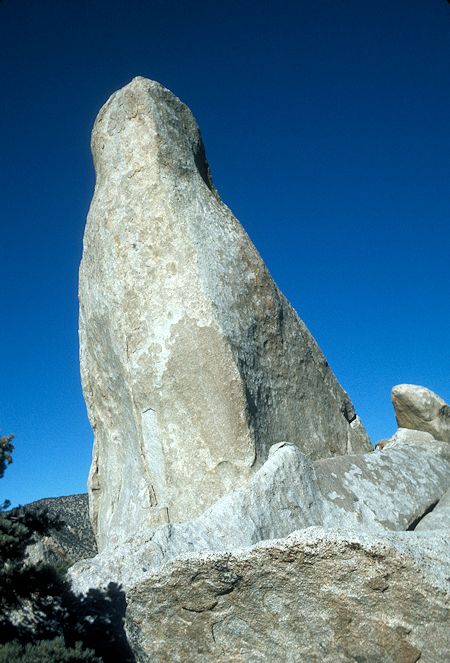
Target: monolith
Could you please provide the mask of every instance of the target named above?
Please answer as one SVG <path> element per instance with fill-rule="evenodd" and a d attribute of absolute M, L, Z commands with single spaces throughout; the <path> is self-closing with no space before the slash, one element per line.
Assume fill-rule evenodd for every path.
<path fill-rule="evenodd" d="M 100 549 L 145 527 L 193 518 L 225 493 L 243 484 L 266 460 L 271 444 L 290 439 L 311 459 L 370 449 L 368 438 L 345 391 L 341 388 L 312 336 L 272 280 L 262 260 L 244 230 L 219 197 L 212 182 L 199 130 L 189 109 L 158 82 L 137 78 L 112 96 L 99 113 L 93 130 L 92 145 L 97 181 L 86 228 L 80 276 L 80 333 L 82 382 L 90 420 L 96 437 L 89 483 L 91 516 Z"/>

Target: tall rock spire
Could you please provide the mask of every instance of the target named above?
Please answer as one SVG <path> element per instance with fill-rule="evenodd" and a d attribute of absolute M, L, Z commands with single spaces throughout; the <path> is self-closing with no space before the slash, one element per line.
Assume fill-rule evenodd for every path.
<path fill-rule="evenodd" d="M 272 280 L 267 268 L 239 222 L 221 201 L 212 182 L 199 130 L 190 110 L 166 88 L 145 78 L 136 78 L 110 98 L 97 117 L 91 140 L 97 180 L 86 228 L 80 275 L 80 346 L 83 389 L 95 440 L 89 484 L 91 515 L 100 549 L 156 523 L 182 521 L 196 516 L 225 493 L 241 485 L 266 460 L 271 445 L 288 439 L 313 459 L 371 449 L 369 441 L 349 399 L 337 381 L 312 336 Z"/>

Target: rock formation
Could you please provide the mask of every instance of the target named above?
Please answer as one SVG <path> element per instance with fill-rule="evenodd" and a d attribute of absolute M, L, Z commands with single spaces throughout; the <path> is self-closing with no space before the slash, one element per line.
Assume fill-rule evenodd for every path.
<path fill-rule="evenodd" d="M 267 462 L 244 486 L 220 499 L 198 518 L 179 524 L 166 524 L 140 534 L 113 549 L 109 547 L 92 560 L 79 561 L 70 571 L 75 590 L 83 591 L 115 581 L 123 583 L 127 594 L 126 628 L 137 663 L 176 661 L 191 663 L 280 660 L 294 663 L 306 661 L 387 663 L 423 661 L 441 663 L 449 647 L 450 514 L 448 506 L 450 479 L 450 444 L 435 440 L 429 433 L 401 428 L 379 452 L 311 461 L 294 445 L 280 443 L 272 448 Z"/>
<path fill-rule="evenodd" d="M 81 561 L 70 570 L 77 591 L 87 591 L 90 586 L 105 586 L 112 580 L 130 589 L 177 556 L 187 553 L 213 551 L 226 551 L 232 548 L 247 547 L 261 541 L 287 536 L 296 530 L 314 526 L 378 533 L 395 530 L 408 530 L 435 504 L 450 486 L 450 446 L 434 440 L 425 433 L 406 431 L 402 441 L 381 452 L 311 461 L 294 445 L 282 444 L 274 446 L 267 462 L 243 487 L 224 496 L 197 518 L 184 523 L 163 525 L 134 536 L 127 542 L 114 548 L 109 547 L 92 560 Z"/>
<path fill-rule="evenodd" d="M 197 125 L 187 108 L 163 86 L 139 77 L 110 98 L 96 120 L 92 142 L 97 181 L 85 235 L 80 278 L 81 371 L 88 412 L 96 437 L 89 485 L 91 514 L 100 552 L 93 558 L 78 561 L 69 572 L 76 591 L 120 582 L 127 593 L 127 631 L 138 663 L 173 661 L 191 663 L 281 661 L 440 663 L 449 652 L 450 452 L 449 407 L 426 388 L 406 384 L 394 387 L 393 398 L 399 429 L 372 452 L 362 424 L 309 332 L 274 284 L 254 246 L 214 189 Z"/>
<path fill-rule="evenodd" d="M 414 663 L 419 660 L 428 663 L 441 663 L 447 659 L 450 646 L 448 579 L 450 575 L 450 544 L 448 535 L 434 533 L 432 537 L 413 532 L 390 533 L 385 536 L 348 531 L 326 531 L 320 528 L 308 528 L 281 540 L 266 542 L 244 550 L 188 556 L 175 560 L 129 592 L 126 625 L 129 639 L 138 663 L 177 661 L 185 663 L 253 663 L 271 661 L 286 663 L 356 663 Z"/>
<path fill-rule="evenodd" d="M 408 384 L 400 384 L 392 388 L 392 399 L 398 426 L 404 428 L 426 431 L 439 440 L 450 442 L 450 408 L 443 399 L 429 389 L 420 386 Z"/>
<path fill-rule="evenodd" d="M 307 329 L 273 282 L 261 258 L 238 221 L 220 199 L 212 182 L 198 127 L 188 108 L 160 84 L 138 77 L 110 98 L 98 115 L 93 131 L 92 145 L 97 181 L 86 229 L 80 276 L 80 348 L 83 389 L 96 441 L 89 483 L 91 517 L 100 549 L 158 523 L 182 521 L 199 515 L 218 498 L 244 483 L 266 461 L 271 445 L 288 439 L 312 459 L 370 450 L 368 439 L 352 405 Z"/>

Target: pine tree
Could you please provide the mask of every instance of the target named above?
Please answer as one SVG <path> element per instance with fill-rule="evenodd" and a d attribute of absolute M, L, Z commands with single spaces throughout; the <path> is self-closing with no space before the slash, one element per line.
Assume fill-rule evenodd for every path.
<path fill-rule="evenodd" d="M 10 435 L 0 437 L 0 478 L 2 478 L 5 470 L 8 465 L 12 462 L 12 453 L 14 449 L 14 445 L 11 443 L 15 436 Z"/>
<path fill-rule="evenodd" d="M 27 559 L 27 547 L 35 541 L 37 535 L 47 535 L 51 529 L 61 528 L 63 524 L 44 510 L 37 511 L 18 508 L 6 512 L 9 503 L 5 502 L 0 509 L 0 663 L 75 663 L 79 661 L 85 663 L 127 663 L 133 660 L 123 629 L 123 616 L 125 608 L 125 597 L 119 587 L 111 583 L 106 591 L 90 590 L 86 595 L 78 596 L 73 593 L 62 566 L 45 563 L 31 564 Z M 0 479 L 12 459 L 12 436 L 0 437 Z"/>

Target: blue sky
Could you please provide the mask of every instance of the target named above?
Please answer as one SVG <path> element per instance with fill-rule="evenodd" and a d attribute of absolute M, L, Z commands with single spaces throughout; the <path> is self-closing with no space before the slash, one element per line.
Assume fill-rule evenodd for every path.
<path fill-rule="evenodd" d="M 95 115 L 111 93 L 138 74 L 161 81 L 191 107 L 201 127 L 215 183 L 222 197 L 246 228 L 280 286 L 316 338 L 342 385 L 348 390 L 374 442 L 396 430 L 389 391 L 396 382 L 426 384 L 450 402 L 450 229 L 450 5 L 444 0 L 347 0 L 216 2 L 84 0 L 4 0 L 0 4 L 0 140 L 1 304 L 2 310 L 1 343 L 0 430 L 17 436 L 14 463 L 2 480 L 0 497 L 17 502 L 84 491 L 93 443 L 79 383 L 77 327 L 77 275 L 84 224 L 95 181 L 88 144 Z"/>

